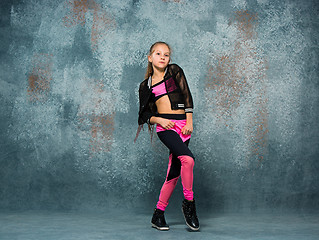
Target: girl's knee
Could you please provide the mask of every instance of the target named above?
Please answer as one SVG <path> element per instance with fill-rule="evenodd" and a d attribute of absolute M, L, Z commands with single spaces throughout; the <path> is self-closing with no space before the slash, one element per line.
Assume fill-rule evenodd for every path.
<path fill-rule="evenodd" d="M 195 162 L 194 163 L 194 158 L 191 157 L 186 155 L 183 155 L 178 157 L 180 160 L 182 165 L 186 166 L 193 167 Z"/>

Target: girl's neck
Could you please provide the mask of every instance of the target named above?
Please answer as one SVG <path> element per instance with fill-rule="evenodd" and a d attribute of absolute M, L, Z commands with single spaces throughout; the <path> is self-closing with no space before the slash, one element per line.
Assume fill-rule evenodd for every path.
<path fill-rule="evenodd" d="M 163 79 L 165 74 L 165 69 L 158 69 L 153 67 L 153 71 L 152 78 L 155 79 Z"/>

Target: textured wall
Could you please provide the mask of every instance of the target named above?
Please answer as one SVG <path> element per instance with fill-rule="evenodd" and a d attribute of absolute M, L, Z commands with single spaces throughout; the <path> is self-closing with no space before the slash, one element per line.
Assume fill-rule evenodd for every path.
<path fill-rule="evenodd" d="M 138 85 L 143 79 L 146 63 L 146 53 L 152 43 L 159 40 L 167 41 L 173 49 L 173 62 L 178 63 L 185 71 L 195 102 L 195 129 L 190 146 L 196 157 L 195 172 L 195 192 L 199 203 L 214 210 L 262 209 L 270 208 L 306 209 L 319 207 L 319 88 L 318 69 L 319 9 L 316 1 L 225 0 L 124 0 L 120 1 L 94 0 L 1 0 L 0 69 L 0 85 L 1 114 L 0 129 L 0 208 L 64 208 L 100 208 L 118 205 L 153 206 L 164 178 L 168 152 L 156 137 L 152 144 L 147 130 L 141 133 L 137 143 L 133 144 L 137 123 L 138 100 L 137 95 Z M 174 198 L 182 197 L 180 193 L 175 193 Z"/>

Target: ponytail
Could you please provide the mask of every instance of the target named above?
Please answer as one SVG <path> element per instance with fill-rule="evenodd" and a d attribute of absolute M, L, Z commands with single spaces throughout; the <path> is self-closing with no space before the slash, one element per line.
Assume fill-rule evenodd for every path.
<path fill-rule="evenodd" d="M 146 70 L 145 79 L 147 79 L 151 76 L 153 75 L 153 68 L 152 63 L 148 61 L 148 65 Z"/>

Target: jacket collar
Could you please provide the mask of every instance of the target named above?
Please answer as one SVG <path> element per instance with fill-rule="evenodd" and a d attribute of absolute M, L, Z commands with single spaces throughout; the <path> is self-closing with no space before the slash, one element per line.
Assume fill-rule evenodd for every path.
<path fill-rule="evenodd" d="M 151 88 L 152 82 L 152 76 L 149 76 L 148 81 L 148 87 Z M 167 72 L 167 70 L 169 65 L 168 65 L 165 70 L 164 77 L 164 79 Z"/>

